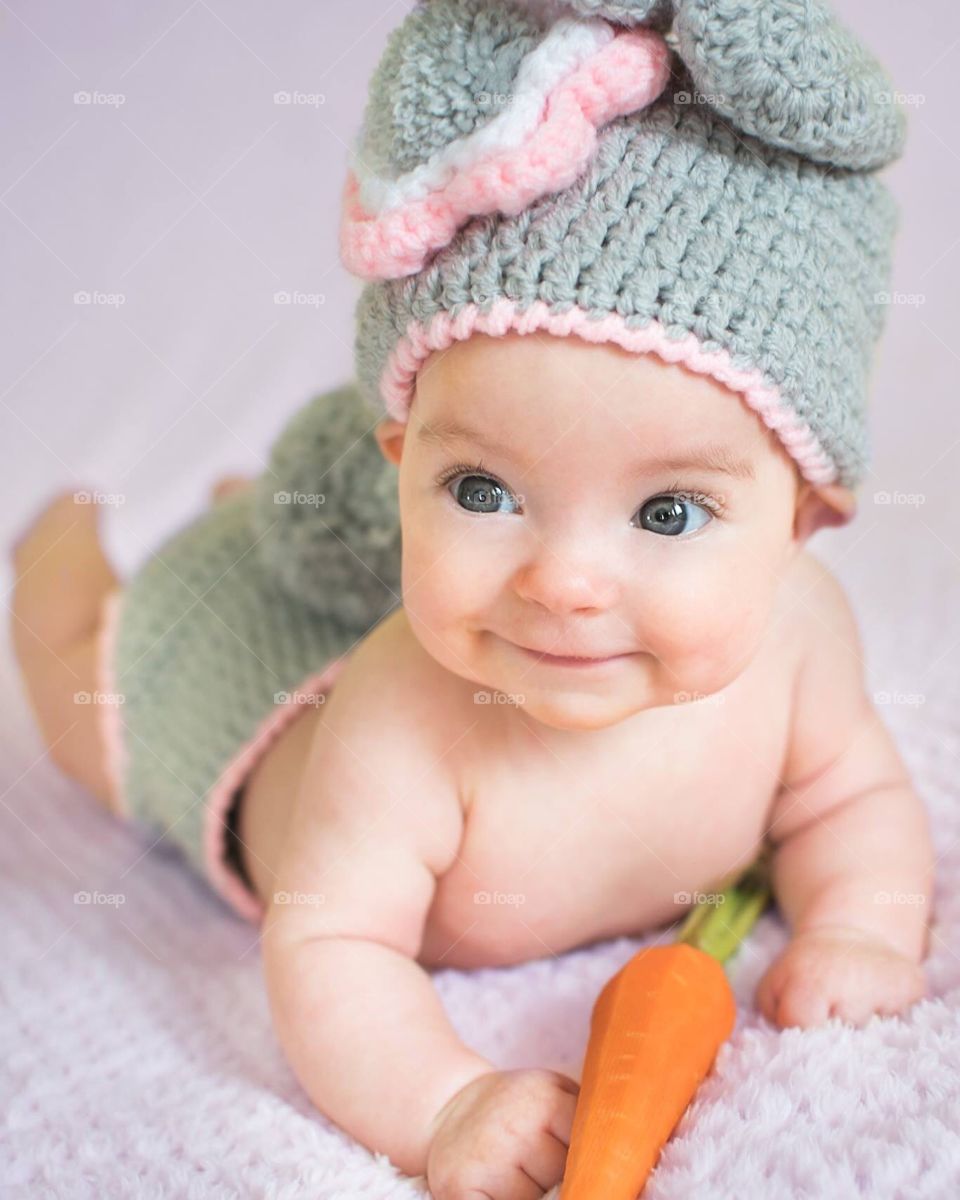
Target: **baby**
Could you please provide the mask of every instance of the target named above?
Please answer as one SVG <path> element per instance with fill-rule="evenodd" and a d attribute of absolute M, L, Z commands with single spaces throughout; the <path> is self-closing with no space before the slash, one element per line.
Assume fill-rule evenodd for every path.
<path fill-rule="evenodd" d="M 343 655 L 332 687 L 326 652 L 298 665 L 324 703 L 293 705 L 217 777 L 205 807 L 236 834 L 237 862 L 213 853 L 240 909 L 261 920 L 264 972 L 278 1037 L 302 1085 L 321 1112 L 409 1174 L 425 1174 L 435 1199 L 533 1200 L 561 1180 L 577 1091 L 576 1080 L 550 1067 L 501 1071 L 457 1037 L 430 982 L 430 968 L 515 964 L 616 935 L 639 935 L 680 917 L 692 893 L 719 890 L 771 844 L 774 894 L 792 939 L 756 989 L 759 1011 L 782 1027 L 901 1013 L 921 997 L 934 858 L 924 808 L 866 689 L 858 627 L 838 582 L 805 548 L 814 531 L 852 519 L 862 433 L 851 365 L 879 330 L 860 293 L 880 287 L 891 220 L 886 193 L 866 172 L 819 170 L 813 145 L 769 147 L 733 100 L 744 137 L 727 137 L 718 115 L 663 93 L 667 75 L 710 56 L 672 57 L 661 34 L 665 5 L 637 3 L 635 20 L 613 26 L 595 1 L 569 7 L 581 16 L 466 0 L 438 0 L 413 12 L 392 39 L 370 101 L 395 114 L 388 87 L 432 87 L 444 71 L 404 74 L 403 57 L 480 38 L 488 52 L 468 59 L 492 81 L 514 71 L 515 99 L 541 88 L 540 122 L 567 111 L 566 172 L 555 162 L 545 191 L 515 195 L 506 169 L 496 198 L 464 181 L 497 154 L 533 161 L 541 124 L 500 128 L 488 113 L 430 138 L 371 119 L 348 180 L 342 245 L 345 263 L 371 281 L 358 308 L 358 379 L 388 407 L 371 432 L 386 462 L 397 466 L 402 599 Z M 95 508 L 61 496 L 17 544 L 14 633 L 21 669 L 52 757 L 116 812 L 138 814 L 134 771 L 120 781 L 117 726 L 72 697 L 103 682 L 108 607 L 119 586 L 98 545 Z M 764 212 L 792 212 L 783 239 L 758 250 L 736 205 L 753 203 L 765 180 Z M 221 488 L 207 525 L 238 529 L 251 490 L 235 482 Z M 889 159 L 888 131 L 860 124 L 855 146 L 832 146 L 833 157 Z M 694 144 L 705 167 L 686 208 L 672 200 L 654 220 L 644 199 L 695 179 Z M 740 43 L 709 36 L 678 3 L 679 46 Z M 563 261 L 577 293 L 556 310 L 561 281 L 548 265 Z M 708 254 L 709 212 L 725 242 L 723 255 Z M 305 619 L 291 598 L 281 614 L 292 631 Z M 573 138 L 572 99 L 593 137 Z M 514 298 L 529 279 L 540 289 L 527 306 Z M 181 819 L 166 824 L 191 852 Z M 603 310 L 602 282 L 619 279 Z M 734 284 L 737 305 L 716 306 Z"/>

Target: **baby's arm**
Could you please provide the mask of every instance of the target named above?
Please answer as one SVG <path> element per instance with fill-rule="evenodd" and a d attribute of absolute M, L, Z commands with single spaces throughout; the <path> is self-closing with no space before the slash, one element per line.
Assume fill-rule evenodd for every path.
<path fill-rule="evenodd" d="M 773 892 L 794 936 L 786 951 L 761 980 L 756 997 L 766 1016 L 781 1025 L 815 1025 L 834 1014 L 860 1025 L 875 1012 L 901 1012 L 926 993 L 921 962 L 927 950 L 927 926 L 934 871 L 933 852 L 925 808 L 912 787 L 905 766 L 864 685 L 861 643 L 855 619 L 840 584 L 826 571 L 801 600 L 805 640 L 796 685 L 791 742 L 779 794 L 771 812 L 768 835 L 773 848 Z"/>
<path fill-rule="evenodd" d="M 425 1174 L 430 1122 L 449 1099 L 470 1081 L 496 1068 L 457 1039 L 426 971 L 415 961 L 438 876 L 447 867 L 459 848 L 460 812 L 457 798 L 411 745 L 381 713 L 368 710 L 364 715 L 319 725 L 291 823 L 264 926 L 263 953 L 267 987 L 278 1036 L 297 1077 L 316 1106 L 370 1149 L 385 1153 L 403 1172 Z M 347 700 L 333 693 L 330 708 Z"/>

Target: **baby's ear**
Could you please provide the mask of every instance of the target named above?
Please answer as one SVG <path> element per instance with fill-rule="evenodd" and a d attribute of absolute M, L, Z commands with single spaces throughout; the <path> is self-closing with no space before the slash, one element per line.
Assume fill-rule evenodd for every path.
<path fill-rule="evenodd" d="M 375 436 L 384 458 L 395 465 L 399 466 L 407 425 L 402 423 L 391 417 L 383 417 L 374 429 Z"/>
<path fill-rule="evenodd" d="M 820 528 L 846 525 L 856 515 L 857 503 L 854 493 L 847 487 L 837 484 L 816 486 L 804 480 L 799 489 L 795 512 L 794 537 L 801 545 Z"/>

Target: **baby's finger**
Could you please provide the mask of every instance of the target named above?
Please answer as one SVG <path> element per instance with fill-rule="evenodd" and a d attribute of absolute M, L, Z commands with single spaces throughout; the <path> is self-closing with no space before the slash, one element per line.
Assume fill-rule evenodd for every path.
<path fill-rule="evenodd" d="M 546 1134 L 528 1149 L 524 1151 L 522 1169 L 539 1187 L 538 1199 L 546 1191 L 561 1180 L 566 1160 L 567 1146 L 552 1135 Z"/>
<path fill-rule="evenodd" d="M 546 1131 L 564 1146 L 568 1146 L 577 1102 L 578 1094 L 569 1092 L 558 1096 L 557 1104 L 546 1126 Z"/>
<path fill-rule="evenodd" d="M 795 1026 L 806 1028 L 822 1025 L 827 1021 L 829 1013 L 829 997 L 823 988 L 793 976 L 785 985 L 777 1003 L 776 1022 L 783 1028 Z"/>

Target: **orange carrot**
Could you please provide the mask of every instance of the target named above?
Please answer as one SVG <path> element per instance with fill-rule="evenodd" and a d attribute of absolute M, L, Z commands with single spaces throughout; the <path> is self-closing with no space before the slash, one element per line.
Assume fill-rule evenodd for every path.
<path fill-rule="evenodd" d="M 560 1200 L 636 1200 L 662 1149 L 734 1027 L 736 1011 L 735 1000 L 722 964 L 734 951 L 767 902 L 769 883 L 763 854 L 735 886 L 722 893 L 722 900 L 701 901 L 682 926 L 678 942 L 641 949 L 606 984 L 595 1002 Z"/>

